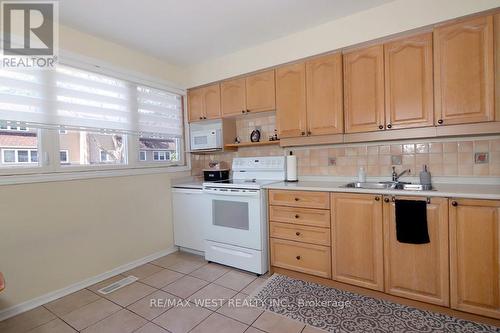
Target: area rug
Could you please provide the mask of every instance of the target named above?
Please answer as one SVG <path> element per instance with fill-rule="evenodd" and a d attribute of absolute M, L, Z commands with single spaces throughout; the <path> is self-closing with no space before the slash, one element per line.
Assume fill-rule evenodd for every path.
<path fill-rule="evenodd" d="M 251 298 L 256 306 L 329 332 L 451 332 L 468 332 L 500 332 L 500 328 L 457 318 L 442 314 L 423 310 L 383 300 L 333 288 L 277 274 L 273 274 L 264 285 L 253 293 Z"/>

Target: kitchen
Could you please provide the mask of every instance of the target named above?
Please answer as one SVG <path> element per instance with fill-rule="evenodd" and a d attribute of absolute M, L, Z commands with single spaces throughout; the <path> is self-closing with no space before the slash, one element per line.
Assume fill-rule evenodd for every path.
<path fill-rule="evenodd" d="M 317 0 L 229 1 L 134 1 L 63 0 L 25 3 L 2 1 L 2 17 L 20 20 L 14 13 L 32 7 L 52 22 L 54 62 L 48 68 L 16 69 L 0 68 L 0 210 L 3 214 L 0 230 L 0 332 L 272 333 L 363 332 L 500 332 L 500 4 L 498 0 L 360 0 Z M 0 21 L 16 46 L 15 27 Z M 4 58 L 12 44 L 1 42 Z M 33 59 L 18 52 L 11 59 Z M 45 43 L 44 34 L 31 33 Z"/>

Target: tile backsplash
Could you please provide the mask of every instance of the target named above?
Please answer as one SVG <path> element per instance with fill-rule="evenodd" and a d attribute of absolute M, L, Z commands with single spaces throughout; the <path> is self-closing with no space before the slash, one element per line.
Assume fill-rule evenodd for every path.
<path fill-rule="evenodd" d="M 310 176 L 355 176 L 359 167 L 364 167 L 368 176 L 390 176 L 392 171 L 391 167 L 395 164 L 396 170 L 411 169 L 410 175 L 418 175 L 425 163 L 428 167 L 433 176 L 500 176 L 500 136 L 491 136 L 487 137 L 465 137 L 450 139 L 420 139 L 390 142 L 374 142 L 358 144 L 342 144 L 323 146 L 313 146 L 282 149 L 278 145 L 270 146 L 241 148 L 236 152 L 228 152 L 216 154 L 203 155 L 191 154 L 192 175 L 200 175 L 203 168 L 207 168 L 209 160 L 216 160 L 225 162 L 229 168 L 233 157 L 260 156 L 274 156 L 286 154 L 291 150 L 297 155 L 298 163 L 298 174 Z M 275 124 L 275 117 L 272 112 L 241 117 L 236 120 L 237 134 L 243 143 L 250 141 L 250 133 L 256 128 L 261 131 L 261 141 L 266 141 L 274 134 Z"/>

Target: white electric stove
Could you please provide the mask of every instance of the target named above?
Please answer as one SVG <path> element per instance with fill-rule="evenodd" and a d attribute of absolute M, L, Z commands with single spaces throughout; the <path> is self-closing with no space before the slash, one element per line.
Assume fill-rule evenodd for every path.
<path fill-rule="evenodd" d="M 264 274 L 268 268 L 266 192 L 262 189 L 265 185 L 275 182 L 283 181 L 285 177 L 285 156 L 274 156 L 272 157 L 257 157 L 237 158 L 233 159 L 232 168 L 232 179 L 227 181 L 203 183 L 203 191 L 210 197 L 210 212 L 211 222 L 207 229 L 205 243 L 205 259 L 211 261 L 238 268 L 259 274 Z"/>

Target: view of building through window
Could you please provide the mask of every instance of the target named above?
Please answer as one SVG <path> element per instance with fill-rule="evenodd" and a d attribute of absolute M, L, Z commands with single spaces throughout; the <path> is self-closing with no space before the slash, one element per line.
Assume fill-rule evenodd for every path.
<path fill-rule="evenodd" d="M 126 164 L 126 144 L 125 136 L 121 134 L 116 134 L 98 133 L 82 131 L 71 131 L 69 130 L 59 134 L 60 152 L 60 160 L 61 164 L 66 166 L 77 165 L 121 164 Z"/>
<path fill-rule="evenodd" d="M 10 167 L 31 166 L 38 165 L 38 130 L 24 127 L 8 126 L 0 126 L 0 167 Z"/>
<path fill-rule="evenodd" d="M 175 162 L 179 161 L 179 153 L 180 143 L 178 138 L 159 139 L 157 138 L 139 138 L 140 151 L 139 160 L 149 162 L 168 161 Z"/>

